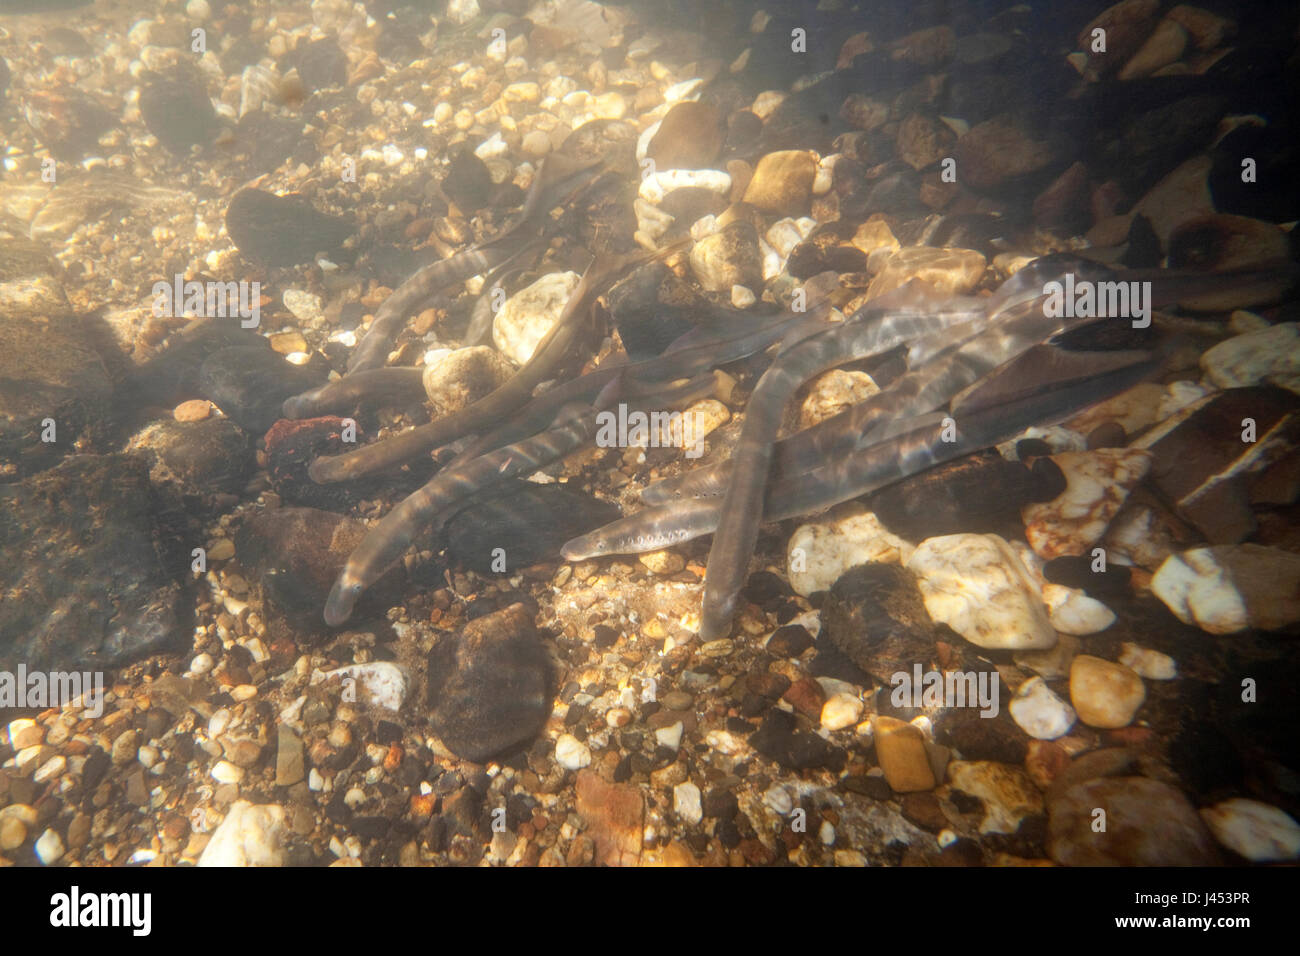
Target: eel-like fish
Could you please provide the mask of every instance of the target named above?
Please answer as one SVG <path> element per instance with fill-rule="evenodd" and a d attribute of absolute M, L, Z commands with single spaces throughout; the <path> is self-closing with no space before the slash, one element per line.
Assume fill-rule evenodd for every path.
<path fill-rule="evenodd" d="M 343 376 L 318 387 L 285 400 L 282 407 L 284 417 L 290 419 L 304 419 L 337 412 L 345 413 L 364 401 L 377 403 L 418 401 L 424 397 L 423 368 L 393 366 L 369 369 Z"/>
<path fill-rule="evenodd" d="M 1050 346 L 1036 346 L 954 400 L 950 416 L 955 424 L 955 441 L 945 441 L 949 417 L 938 412 L 886 428 L 875 442 L 799 475 L 777 477 L 766 490 L 761 521 L 768 522 L 810 514 L 870 492 L 938 464 L 1014 438 L 1030 426 L 1054 423 L 1137 383 L 1159 366 L 1157 360 L 1148 352 L 1068 353 Z M 569 561 L 621 553 L 642 553 L 678 544 L 716 531 L 723 507 L 720 497 L 688 499 L 646 509 L 565 543 L 560 553 Z"/>
<path fill-rule="evenodd" d="M 507 478 L 533 473 L 586 444 L 597 434 L 600 409 L 576 404 L 565 407 L 554 428 L 526 440 L 496 450 L 444 470 L 392 509 L 374 528 L 370 529 L 350 556 L 329 594 L 324 612 L 325 622 L 333 627 L 346 621 L 361 594 L 407 551 L 418 533 L 443 511 Z M 709 374 L 661 391 L 654 398 L 657 407 L 671 407 L 688 403 L 716 391 L 716 378 Z M 611 401 L 621 392 L 608 388 L 602 391 L 602 401 Z"/>
<path fill-rule="evenodd" d="M 729 630 L 734 609 L 757 539 L 765 487 L 784 408 L 791 396 L 810 376 L 850 361 L 880 354 L 906 342 L 940 330 L 962 320 L 944 312 L 879 311 L 871 307 L 842 325 L 818 334 L 783 353 L 762 376 L 751 395 L 739 440 L 733 454 L 732 479 L 727 491 L 708 560 L 700 634 L 705 641 L 723 636 Z"/>

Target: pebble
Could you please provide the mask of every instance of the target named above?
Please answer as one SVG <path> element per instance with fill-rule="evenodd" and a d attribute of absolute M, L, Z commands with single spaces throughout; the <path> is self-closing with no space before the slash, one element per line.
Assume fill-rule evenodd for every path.
<path fill-rule="evenodd" d="M 843 573 L 862 563 L 906 563 L 914 551 L 914 546 L 888 531 L 872 512 L 859 512 L 842 517 L 801 525 L 791 537 L 787 549 L 787 574 L 792 588 L 798 595 L 807 596 L 815 592 L 828 590 Z"/>
<path fill-rule="evenodd" d="M 212 766 L 211 775 L 213 779 L 222 784 L 237 784 L 242 781 L 245 773 L 244 769 L 226 760 L 219 760 Z"/>
<path fill-rule="evenodd" d="M 0 851 L 12 851 L 21 846 L 28 836 L 27 824 L 15 814 L 0 815 Z"/>
<path fill-rule="evenodd" d="M 284 861 L 283 845 L 286 835 L 285 812 L 279 805 L 254 805 L 245 800 L 238 800 L 233 804 L 207 844 L 197 863 L 201 867 L 282 866 Z"/>
<path fill-rule="evenodd" d="M 1146 698 L 1146 691 L 1141 679 L 1134 671 L 1123 665 L 1081 653 L 1074 658 L 1071 665 L 1069 682 L 1071 703 L 1083 723 L 1096 728 L 1115 729 L 1128 726 Z"/>
<path fill-rule="evenodd" d="M 893 791 L 900 793 L 932 790 L 936 783 L 934 774 L 926 749 L 924 736 L 920 730 L 911 724 L 891 717 L 878 715 L 872 718 L 872 730 L 877 759 L 886 780 Z"/>
<path fill-rule="evenodd" d="M 833 731 L 855 725 L 861 717 L 864 706 L 858 695 L 842 692 L 835 694 L 827 699 L 821 710 L 820 719 L 821 726 Z"/>
<path fill-rule="evenodd" d="M 763 287 L 763 266 L 756 230 L 749 222 L 733 221 L 717 232 L 695 243 L 690 254 L 691 267 L 705 291 L 730 293 L 733 286 L 740 285 L 752 288 Z"/>
<path fill-rule="evenodd" d="M 1022 730 L 1031 737 L 1041 740 L 1053 740 L 1066 734 L 1074 724 L 1077 716 L 1073 708 L 1050 688 L 1041 676 L 1035 676 L 1020 686 L 1008 707 L 1011 717 Z"/>
<path fill-rule="evenodd" d="M 795 216 L 806 212 L 817 170 L 817 160 L 811 152 L 804 150 L 783 150 L 764 155 L 758 162 L 744 194 L 743 201 L 759 209 L 781 215 Z"/>
<path fill-rule="evenodd" d="M 1027 540 L 1036 553 L 1048 560 L 1064 555 L 1083 555 L 1101 538 L 1110 522 L 1120 510 L 1133 487 L 1147 474 L 1152 460 L 1151 452 L 1138 449 L 1106 448 L 1090 451 L 1065 453 L 1051 456 L 1068 480 L 1065 492 L 1050 502 L 1028 504 L 1022 508 Z"/>
<path fill-rule="evenodd" d="M 1252 544 L 1198 548 L 1168 556 L 1151 581 L 1151 590 L 1180 620 L 1213 634 L 1232 634 L 1254 626 L 1271 631 L 1300 619 L 1300 554 Z"/>
<path fill-rule="evenodd" d="M 517 364 L 522 365 L 532 356 L 538 344 L 555 325 L 568 300 L 580 281 L 578 273 L 570 271 L 545 275 L 507 299 L 495 316 L 493 323 L 493 342 L 499 350 Z"/>
<path fill-rule="evenodd" d="M 580 770 L 590 765 L 592 758 L 591 752 L 587 745 L 570 734 L 562 734 L 557 740 L 555 752 L 556 760 L 565 769 L 575 771 Z"/>
<path fill-rule="evenodd" d="M 213 657 L 209 654 L 205 653 L 201 653 L 192 659 L 189 670 L 192 675 L 199 676 L 211 672 L 215 664 Z"/>
<path fill-rule="evenodd" d="M 33 718 L 19 718 L 9 722 L 7 726 L 8 741 L 11 748 L 16 751 L 40 744 L 44 739 L 44 730 Z"/>
<path fill-rule="evenodd" d="M 1277 807 L 1247 798 L 1233 798 L 1200 810 L 1200 815 L 1218 842 L 1244 858 L 1257 863 L 1285 862 L 1300 859 L 1300 826 L 1295 819 Z"/>
<path fill-rule="evenodd" d="M 1300 393 L 1300 322 L 1279 324 L 1232 337 L 1214 346 L 1201 355 L 1200 364 L 1205 376 L 1219 388 L 1227 389 L 1266 384 L 1272 384 Z"/>
<path fill-rule="evenodd" d="M 194 399 L 182 403 L 173 409 L 173 418 L 178 422 L 192 422 L 201 421 L 208 418 L 212 407 L 210 402 L 205 399 Z"/>
<path fill-rule="evenodd" d="M 485 346 L 473 346 L 466 348 L 442 351 L 427 359 L 422 379 L 426 396 L 440 414 L 445 415 L 458 411 L 486 396 L 510 378 L 514 372 L 513 366 L 496 350 Z"/>
<path fill-rule="evenodd" d="M 926 607 L 934 621 L 946 624 L 973 644 L 987 648 L 1018 649 L 1045 649 L 1056 645 L 1058 637 L 1050 622 L 1040 592 L 1006 541 L 995 535 L 959 534 L 925 539 L 905 564 L 917 576 Z"/>
<path fill-rule="evenodd" d="M 861 371 L 835 369 L 818 377 L 808 386 L 807 393 L 800 408 L 800 428 L 805 429 L 816 425 L 879 392 L 879 388 L 869 374 Z"/>
<path fill-rule="evenodd" d="M 1019 768 L 992 761 L 953 761 L 947 770 L 952 788 L 979 798 L 983 802 L 985 813 L 979 827 L 980 834 L 998 833 L 1014 834 L 1024 817 L 1043 812 L 1043 798 L 1024 771 Z"/>
<path fill-rule="evenodd" d="M 674 811 L 680 820 L 689 825 L 699 824 L 703 818 L 703 810 L 701 800 L 701 792 L 695 784 L 688 781 L 679 784 L 674 787 Z"/>
<path fill-rule="evenodd" d="M 671 169 L 658 171 L 642 180 L 638 189 L 639 198 L 654 206 L 660 206 L 670 194 L 679 189 L 694 189 L 701 190 L 725 197 L 732 191 L 732 178 L 727 172 L 709 169 Z"/>
<path fill-rule="evenodd" d="M 1121 646 L 1119 663 L 1131 669 L 1141 677 L 1150 680 L 1174 680 L 1178 675 L 1177 664 L 1169 655 L 1125 641 Z"/>
<path fill-rule="evenodd" d="M 657 745 L 676 752 L 680 747 L 684 732 L 684 725 L 682 721 L 677 721 L 668 726 L 658 728 L 654 731 Z"/>
<path fill-rule="evenodd" d="M 685 567 L 685 558 L 675 551 L 667 550 L 661 550 L 640 555 L 638 559 L 641 564 L 653 573 L 663 576 L 669 576 L 681 572 Z"/>
<path fill-rule="evenodd" d="M 58 862 L 65 855 L 65 848 L 62 838 L 54 829 L 46 829 L 37 840 L 34 846 L 35 855 L 42 864 L 47 866 Z"/>
<path fill-rule="evenodd" d="M 396 711 L 401 709 L 409 684 L 406 673 L 399 665 L 384 661 L 374 661 L 366 663 L 350 665 L 325 673 L 326 678 L 338 677 L 355 680 L 358 699 L 360 704 Z"/>

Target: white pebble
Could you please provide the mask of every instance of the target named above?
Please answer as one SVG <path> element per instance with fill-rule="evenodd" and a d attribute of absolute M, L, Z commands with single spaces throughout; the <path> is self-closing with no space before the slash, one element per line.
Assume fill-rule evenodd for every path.
<path fill-rule="evenodd" d="M 65 852 L 65 847 L 61 838 L 57 832 L 52 829 L 47 829 L 37 840 L 34 847 L 35 853 L 41 863 L 48 866 L 57 862 L 62 858 Z"/>
<path fill-rule="evenodd" d="M 703 817 L 701 798 L 701 792 L 695 784 L 688 781 L 674 786 L 674 812 L 683 822 L 693 825 L 699 823 Z"/>
<path fill-rule="evenodd" d="M 556 742 L 556 760 L 565 769 L 577 771 L 590 765 L 592 759 L 590 749 L 581 741 L 569 734 L 562 734 Z"/>

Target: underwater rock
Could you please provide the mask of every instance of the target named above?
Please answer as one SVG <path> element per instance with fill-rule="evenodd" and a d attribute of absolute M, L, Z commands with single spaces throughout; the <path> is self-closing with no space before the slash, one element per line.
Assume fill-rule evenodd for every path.
<path fill-rule="evenodd" d="M 1069 678 L 1070 698 L 1081 722 L 1089 726 L 1104 729 L 1114 729 L 1128 726 L 1146 698 L 1145 687 L 1140 677 L 1127 666 L 1081 653 L 1072 659 Z"/>
<path fill-rule="evenodd" d="M 868 267 L 868 255 L 850 241 L 855 233 L 854 223 L 842 220 L 817 227 L 790 250 L 786 267 L 789 274 L 798 279 L 806 279 L 828 270 L 840 273 L 864 273 Z"/>
<path fill-rule="evenodd" d="M 253 440 L 232 421 L 221 418 L 208 418 L 200 421 L 188 422 L 166 419 L 154 422 L 132 436 L 125 451 L 144 455 L 149 464 L 151 481 L 157 486 L 168 488 L 183 498 L 189 507 L 203 507 L 205 502 L 210 504 L 213 494 L 237 494 L 245 487 L 254 470 Z"/>
<path fill-rule="evenodd" d="M 469 150 L 462 150 L 454 155 L 449 162 L 447 173 L 441 184 L 443 191 L 467 216 L 486 204 L 493 188 L 492 176 L 486 164 Z"/>
<path fill-rule="evenodd" d="M 205 87 L 202 74 L 195 68 L 182 64 L 162 73 L 146 73 L 142 78 L 139 100 L 139 109 L 146 126 L 162 145 L 174 153 L 186 153 L 191 146 L 210 141 L 221 127 Z"/>
<path fill-rule="evenodd" d="M 978 798 L 983 803 L 985 814 L 979 825 L 980 834 L 1015 834 L 1024 818 L 1042 813 L 1044 800 L 1023 769 L 992 761 L 953 761 L 948 769 L 951 788 Z"/>
<path fill-rule="evenodd" d="M 326 37 L 318 40 L 301 43 L 285 57 L 280 65 L 282 74 L 295 67 L 306 91 L 311 92 L 344 86 L 347 79 L 347 58 L 334 37 Z"/>
<path fill-rule="evenodd" d="M 457 636 L 443 635 L 428 656 L 428 699 L 433 729 L 450 750 L 462 758 L 479 763 L 528 743 L 541 731 L 550 712 L 551 701 L 549 661 L 528 609 L 518 603 L 469 622 Z"/>
<path fill-rule="evenodd" d="M 317 253 L 335 253 L 356 230 L 351 222 L 319 212 L 305 198 L 298 196 L 278 196 L 259 189 L 243 189 L 231 200 L 225 219 L 228 234 L 242 255 L 257 263 L 268 266 L 291 266 L 310 262 Z"/>
<path fill-rule="evenodd" d="M 423 376 L 423 383 L 427 398 L 439 413 L 445 415 L 462 409 L 484 397 L 509 379 L 515 370 L 498 351 L 482 346 L 471 347 L 447 351 L 427 362 Z"/>
<path fill-rule="evenodd" d="M 316 457 L 342 454 L 356 447 L 343 441 L 344 419 L 332 415 L 316 418 L 297 420 L 282 419 L 274 423 L 264 436 L 267 472 L 273 490 L 288 504 L 334 511 L 342 511 L 354 507 L 374 484 L 363 480 L 320 484 L 309 478 L 308 469 Z"/>
<path fill-rule="evenodd" d="M 973 644 L 988 648 L 1030 649 L 1054 647 L 1058 639 L 1048 617 L 1040 592 L 1006 541 L 995 535 L 957 534 L 923 540 L 905 566 L 917 575 L 927 609 L 934 620 L 944 623 Z"/>
<path fill-rule="evenodd" d="M 934 626 L 912 573 L 897 564 L 864 564 L 849 570 L 836 581 L 823 604 L 821 615 L 822 630 L 817 641 L 828 640 L 864 671 L 888 687 L 894 674 L 901 672 L 910 674 L 915 663 L 927 670 L 935 649 Z"/>
<path fill-rule="evenodd" d="M 1148 680 L 1174 680 L 1178 675 L 1176 662 L 1170 656 L 1149 648 L 1145 648 L 1131 642 L 1125 642 L 1121 645 L 1120 664 L 1131 669 L 1141 677 Z"/>
<path fill-rule="evenodd" d="M 94 442 L 106 437 L 112 411 L 110 377 L 98 353 L 86 345 L 88 337 L 77 318 L 64 315 L 22 317 L 12 313 L 0 322 L 0 483 L 38 472 L 78 448 L 78 442 Z"/>
<path fill-rule="evenodd" d="M 656 133 L 648 145 L 646 154 L 660 170 L 709 168 L 721 150 L 723 139 L 719 112 L 713 105 L 696 101 L 684 101 L 676 104 L 665 114 Z"/>
<path fill-rule="evenodd" d="M 50 91 L 30 91 L 23 97 L 22 105 L 25 118 L 38 139 L 57 158 L 76 163 L 83 155 L 98 150 L 98 138 L 117 125 L 119 119 L 92 97 L 71 89 Z"/>
<path fill-rule="evenodd" d="M 206 318 L 192 324 L 179 334 L 172 337 L 162 352 L 134 370 L 128 380 L 126 390 L 133 400 L 142 404 L 170 407 L 199 396 L 198 388 L 199 372 L 206 358 L 223 349 L 237 347 L 271 350 L 267 339 L 253 330 L 242 327 L 238 318 Z"/>
<path fill-rule="evenodd" d="M 1101 539 L 1107 527 L 1123 505 L 1130 490 L 1144 477 L 1151 466 L 1152 453 L 1139 449 L 1107 448 L 1092 451 L 1068 452 L 1053 456 L 1053 460 L 1065 476 L 1068 486 L 1059 496 L 1047 502 L 1026 504 L 1022 510 L 1027 540 L 1035 552 L 1046 560 L 1065 555 L 1082 555 Z"/>
<path fill-rule="evenodd" d="M 1179 60 L 1187 48 L 1189 36 L 1185 28 L 1174 19 L 1167 17 L 1160 21 L 1142 45 L 1128 60 L 1119 72 L 1118 79 L 1124 81 L 1147 76 Z"/>
<path fill-rule="evenodd" d="M 821 521 L 802 525 L 792 534 L 787 550 L 787 572 L 791 586 L 797 594 L 806 596 L 818 591 L 828 590 L 848 570 L 858 565 L 872 563 L 905 563 L 914 549 L 913 545 L 890 533 L 871 512 L 850 514 L 838 517 L 830 516 Z"/>
<path fill-rule="evenodd" d="M 993 532 L 1018 523 L 1020 508 L 1031 503 L 1052 500 L 1066 489 L 1066 481 L 1058 465 L 1049 458 L 1036 458 L 1031 466 L 1020 462 L 1008 462 L 995 452 L 985 452 L 940 465 L 890 485 L 869 497 L 869 504 L 884 525 L 900 536 L 914 540 L 961 532 Z"/>
<path fill-rule="evenodd" d="M 543 561 L 559 560 L 559 548 L 567 541 L 617 519 L 622 514 L 616 506 L 557 484 L 542 485 L 522 480 L 498 484 L 491 498 L 475 502 L 449 520 L 445 529 L 448 555 L 456 562 L 486 575 L 513 574 L 521 568 Z"/>
<path fill-rule="evenodd" d="M 1201 355 L 1200 364 L 1207 378 L 1223 390 L 1262 385 L 1275 385 L 1300 395 L 1300 323 L 1282 323 L 1270 327 L 1235 336 L 1217 344 Z"/>
<path fill-rule="evenodd" d="M 799 428 L 804 429 L 811 427 L 845 410 L 849 407 L 879 392 L 879 388 L 867 373 L 853 370 L 834 369 L 816 378 L 807 388 L 807 393 L 800 407 Z"/>
<path fill-rule="evenodd" d="M 198 390 L 201 396 L 211 401 L 240 426 L 260 436 L 281 418 L 281 408 L 285 399 L 324 384 L 326 371 L 316 365 L 300 366 L 288 362 L 270 348 L 238 346 L 217 351 L 204 360 L 198 374 Z"/>
<path fill-rule="evenodd" d="M 1107 777 L 1079 783 L 1049 797 L 1047 806 L 1049 817 L 1049 854 L 1054 861 L 1064 866 L 1203 866 L 1221 863 L 1211 835 L 1184 794 L 1167 784 L 1143 777 Z M 1105 811 L 1106 828 L 1100 832 L 1094 829 L 1097 808 Z"/>
<path fill-rule="evenodd" d="M 1075 40 L 1077 49 L 1087 52 L 1088 72 L 1097 75 L 1117 70 L 1138 50 L 1155 27 L 1157 14 L 1161 5 L 1159 0 L 1122 0 L 1099 14 L 1078 32 Z M 1097 30 L 1104 30 L 1105 50 L 1094 50 L 1094 37 Z"/>
<path fill-rule="evenodd" d="M 1055 152 L 1047 142 L 1035 138 L 1018 124 L 1011 116 L 1003 114 L 977 124 L 958 140 L 955 149 L 958 180 L 974 189 L 985 190 L 993 189 L 1043 170 L 1055 160 Z"/>
<path fill-rule="evenodd" d="M 759 753 L 787 768 L 794 770 L 802 770 L 821 767 L 836 771 L 841 770 L 846 763 L 846 754 L 841 748 L 830 743 L 814 732 L 798 729 L 798 719 L 794 713 L 778 709 L 770 710 L 759 728 L 749 738 L 749 744 Z"/>
<path fill-rule="evenodd" d="M 493 341 L 497 349 L 519 365 L 526 363 L 532 356 L 538 344 L 555 325 L 570 297 L 579 284 L 580 276 L 572 271 L 545 275 L 508 298 L 494 317 L 492 329 Z"/>
<path fill-rule="evenodd" d="M 346 560 L 365 535 L 367 526 L 358 520 L 311 508 L 289 507 L 255 513 L 241 524 L 234 538 L 239 561 L 249 579 L 260 581 L 264 599 L 294 626 L 317 634 L 324 629 L 322 615 L 325 601 Z M 380 613 L 399 601 L 403 574 L 400 562 L 364 594 L 352 619 L 356 621 Z"/>
<path fill-rule="evenodd" d="M 184 516 L 165 509 L 150 483 L 147 464 L 131 456 L 114 454 L 101 456 L 72 456 L 53 468 L 0 489 L 0 547 L 7 558 L 0 566 L 0 590 L 7 596 L 0 604 L 0 668 L 12 671 L 21 663 L 34 670 L 91 670 L 116 667 L 149 654 L 175 650 L 191 636 L 181 616 L 182 577 L 189 569 L 188 547 L 183 542 Z"/>
<path fill-rule="evenodd" d="M 1200 810 L 1201 817 L 1219 843 L 1240 856 L 1256 863 L 1283 862 L 1297 859 L 1300 855 L 1300 826 L 1295 819 L 1277 807 L 1247 798 L 1233 798 Z"/>
<path fill-rule="evenodd" d="M 796 216 L 806 213 L 816 172 L 816 158 L 807 150 L 780 150 L 765 155 L 759 160 L 744 194 L 743 201 L 759 209 L 781 215 Z"/>
<path fill-rule="evenodd" d="M 254 805 L 246 800 L 238 800 L 229 809 L 202 852 L 197 863 L 201 867 L 278 867 L 283 865 L 284 859 L 283 845 L 287 836 L 284 809 L 277 805 Z"/>
<path fill-rule="evenodd" d="M 936 118 L 913 111 L 899 126 L 896 143 L 896 147 L 899 158 L 913 169 L 918 171 L 928 168 L 946 157 L 951 157 L 957 137 L 949 127 Z"/>
<path fill-rule="evenodd" d="M 691 266 L 702 287 L 708 292 L 730 292 L 733 286 L 740 285 L 752 289 L 761 288 L 763 284 L 763 266 L 756 230 L 749 222 L 733 221 L 716 233 L 706 237 L 695 244 L 690 253 Z"/>
<path fill-rule="evenodd" d="M 1169 556 L 1157 571 L 1151 583 L 1152 592 L 1182 621 L 1214 634 L 1231 634 L 1253 627 L 1269 631 L 1281 628 L 1300 620 L 1300 554 L 1255 544 L 1241 544 L 1198 548 Z"/>
<path fill-rule="evenodd" d="M 872 718 L 873 739 L 878 763 L 891 790 L 897 793 L 904 793 L 933 790 L 937 782 L 928 756 L 924 735 L 917 727 L 892 717 L 878 715 Z"/>

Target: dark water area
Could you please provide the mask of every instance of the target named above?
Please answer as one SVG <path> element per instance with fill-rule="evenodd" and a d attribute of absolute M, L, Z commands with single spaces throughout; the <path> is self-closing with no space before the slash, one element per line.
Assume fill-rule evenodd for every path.
<path fill-rule="evenodd" d="M 542 0 L 0 1 L 0 866 L 1205 866 L 1262 869 L 1300 859 L 1293 686 L 1300 677 L 1300 305 L 1295 224 L 1300 218 L 1300 6 L 1285 2 L 733 2 Z"/>

